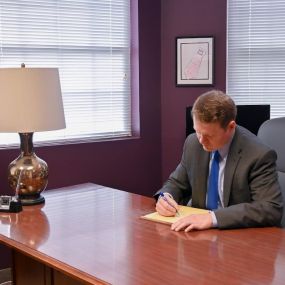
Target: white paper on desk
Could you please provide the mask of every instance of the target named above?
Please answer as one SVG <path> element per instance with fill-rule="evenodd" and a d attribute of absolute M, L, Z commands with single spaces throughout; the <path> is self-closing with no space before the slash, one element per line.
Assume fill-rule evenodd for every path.
<path fill-rule="evenodd" d="M 182 217 L 187 216 L 193 214 L 205 214 L 210 212 L 208 210 L 191 207 L 185 206 L 179 206 L 179 215 L 172 217 L 166 217 L 161 215 L 157 212 L 154 212 L 140 217 L 143 219 L 167 224 L 171 224 L 173 223 Z"/>

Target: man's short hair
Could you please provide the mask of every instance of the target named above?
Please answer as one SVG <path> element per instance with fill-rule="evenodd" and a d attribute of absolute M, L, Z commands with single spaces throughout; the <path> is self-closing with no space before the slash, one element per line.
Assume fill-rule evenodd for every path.
<path fill-rule="evenodd" d="M 231 97 L 221 91 L 217 90 L 211 90 L 199 96 L 194 103 L 191 114 L 196 119 L 202 122 L 207 123 L 213 123 L 218 122 L 222 128 L 226 128 L 231 121 L 236 119 L 237 109 L 235 104 Z"/>

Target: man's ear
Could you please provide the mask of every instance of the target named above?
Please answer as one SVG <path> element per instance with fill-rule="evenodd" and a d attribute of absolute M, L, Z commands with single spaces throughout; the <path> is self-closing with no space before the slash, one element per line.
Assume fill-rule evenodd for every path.
<path fill-rule="evenodd" d="M 229 129 L 230 129 L 232 130 L 236 128 L 236 122 L 234 120 L 230 121 L 230 123 L 228 125 Z"/>

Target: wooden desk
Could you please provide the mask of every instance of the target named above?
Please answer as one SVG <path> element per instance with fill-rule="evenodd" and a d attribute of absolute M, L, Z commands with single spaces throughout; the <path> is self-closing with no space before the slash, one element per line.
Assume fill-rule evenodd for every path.
<path fill-rule="evenodd" d="M 47 191 L 44 194 L 46 201 L 45 205 L 25 207 L 20 214 L 0 214 L 0 242 L 12 248 L 14 276 L 17 285 L 48 284 L 68 285 L 85 284 L 155 285 L 180 284 L 284 284 L 285 276 L 285 231 L 277 228 L 244 229 L 240 230 L 211 230 L 188 233 L 171 231 L 169 226 L 140 219 L 141 215 L 154 211 L 154 201 L 149 198 L 89 183 L 76 186 Z"/>

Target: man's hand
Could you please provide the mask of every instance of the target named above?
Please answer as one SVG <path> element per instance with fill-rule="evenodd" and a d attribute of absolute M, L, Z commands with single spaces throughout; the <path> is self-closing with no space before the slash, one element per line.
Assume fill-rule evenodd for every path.
<path fill-rule="evenodd" d="M 159 198 L 156 204 L 156 210 L 160 215 L 169 217 L 171 216 L 175 216 L 177 212 L 179 209 L 179 207 L 175 200 L 171 198 L 169 194 L 165 193 L 164 196 Z"/>
<path fill-rule="evenodd" d="M 176 221 L 176 222 L 172 224 L 171 229 L 175 231 L 185 230 L 185 232 L 188 232 L 192 230 L 203 230 L 211 228 L 213 227 L 212 217 L 210 213 L 206 213 L 208 214 L 193 214 L 182 218 Z"/>

